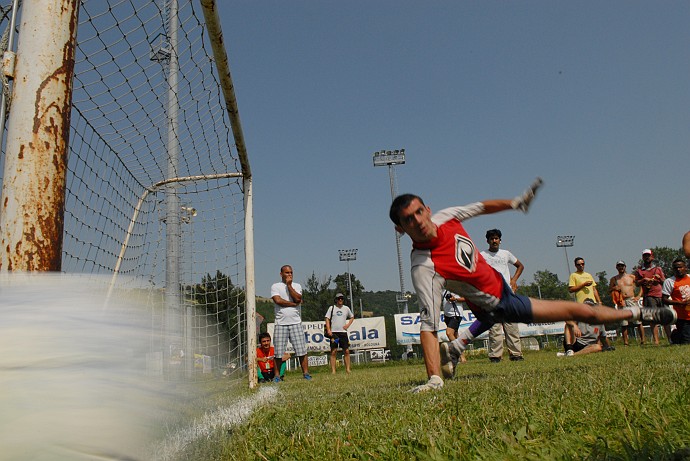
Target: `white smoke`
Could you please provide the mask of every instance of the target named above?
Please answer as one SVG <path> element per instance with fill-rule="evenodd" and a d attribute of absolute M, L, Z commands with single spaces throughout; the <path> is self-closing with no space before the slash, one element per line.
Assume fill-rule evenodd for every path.
<path fill-rule="evenodd" d="M 165 391 L 163 383 L 146 379 L 145 353 L 151 336 L 146 310 L 130 300 L 111 303 L 104 309 L 103 283 L 80 277 L 61 275 L 31 275 L 1 274 L 0 279 L 0 460 L 18 460 L 141 459 L 142 451 L 160 431 L 155 421 L 164 415 L 171 395 Z"/>

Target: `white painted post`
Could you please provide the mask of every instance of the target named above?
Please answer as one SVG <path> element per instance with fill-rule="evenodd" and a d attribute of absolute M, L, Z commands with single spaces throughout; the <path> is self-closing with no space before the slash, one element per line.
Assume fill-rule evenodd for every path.
<path fill-rule="evenodd" d="M 12 104 L 8 125 L 5 164 L 0 211 L 0 271 L 60 271 L 61 259 L 64 223 L 65 183 L 67 164 L 76 32 L 78 20 L 78 0 L 24 0 L 22 9 Z"/>

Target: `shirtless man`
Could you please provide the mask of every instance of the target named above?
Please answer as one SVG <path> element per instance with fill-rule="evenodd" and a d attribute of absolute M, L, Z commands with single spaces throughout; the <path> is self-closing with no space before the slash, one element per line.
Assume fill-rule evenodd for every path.
<path fill-rule="evenodd" d="M 616 266 L 618 273 L 610 279 L 609 289 L 616 308 L 628 307 L 633 306 L 637 306 L 640 296 L 635 296 L 635 276 L 626 272 L 626 265 L 624 261 L 617 261 Z M 641 346 L 645 344 L 645 335 L 643 326 L 640 321 L 634 322 L 623 321 L 621 324 L 624 345 L 629 346 L 629 326 L 636 326 L 639 330 Z"/>

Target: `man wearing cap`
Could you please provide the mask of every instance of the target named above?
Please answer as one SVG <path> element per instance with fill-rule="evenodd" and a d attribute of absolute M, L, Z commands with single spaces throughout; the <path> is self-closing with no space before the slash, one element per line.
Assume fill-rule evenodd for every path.
<path fill-rule="evenodd" d="M 635 276 L 626 272 L 626 265 L 624 261 L 620 260 L 616 264 L 617 274 L 610 279 L 609 290 L 612 296 L 612 300 L 617 308 L 637 306 L 640 296 L 635 296 Z M 645 344 L 645 335 L 643 325 L 638 321 L 624 321 L 621 323 L 623 339 L 625 347 L 629 345 L 629 326 L 636 326 L 639 330 L 641 346 Z"/>
<path fill-rule="evenodd" d="M 339 347 L 343 350 L 343 359 L 347 375 L 351 372 L 349 341 L 347 330 L 354 321 L 354 315 L 349 307 L 344 305 L 344 295 L 338 292 L 335 296 L 335 305 L 330 306 L 325 316 L 326 330 L 331 337 L 330 342 L 331 351 L 330 362 L 332 375 L 336 373 L 336 365 L 337 351 Z"/>
<path fill-rule="evenodd" d="M 655 264 L 653 254 L 650 249 L 644 249 L 642 253 L 643 264 L 633 273 L 636 285 L 642 288 L 643 301 L 644 307 L 663 307 L 662 296 L 662 287 L 665 277 L 662 269 Z M 659 337 L 657 324 L 653 322 L 650 326 L 652 332 L 654 345 L 659 345 Z M 670 326 L 666 334 L 670 335 Z"/>

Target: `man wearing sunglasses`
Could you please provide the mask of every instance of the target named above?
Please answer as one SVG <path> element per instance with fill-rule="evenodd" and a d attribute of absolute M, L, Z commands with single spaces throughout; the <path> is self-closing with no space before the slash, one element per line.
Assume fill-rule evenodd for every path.
<path fill-rule="evenodd" d="M 336 373 L 336 361 L 338 347 L 343 351 L 343 360 L 347 374 L 351 373 L 349 342 L 347 331 L 354 320 L 354 315 L 349 307 L 344 305 L 344 295 L 338 292 L 335 297 L 335 305 L 330 306 L 326 314 L 325 319 L 327 332 L 330 336 L 330 344 L 331 350 L 330 363 L 332 375 Z"/>
<path fill-rule="evenodd" d="M 568 291 L 575 294 L 576 300 L 579 303 L 583 303 L 587 299 L 594 299 L 597 304 L 601 304 L 601 302 L 598 291 L 596 287 L 597 285 L 592 276 L 592 275 L 584 271 L 585 266 L 585 262 L 583 258 L 577 257 L 574 261 L 576 272 L 570 274 L 569 281 Z"/>

